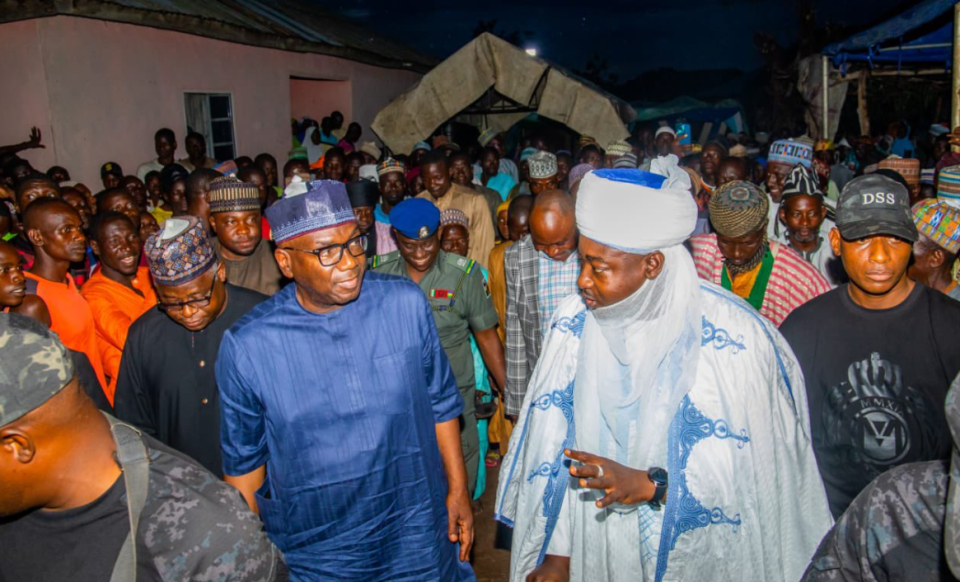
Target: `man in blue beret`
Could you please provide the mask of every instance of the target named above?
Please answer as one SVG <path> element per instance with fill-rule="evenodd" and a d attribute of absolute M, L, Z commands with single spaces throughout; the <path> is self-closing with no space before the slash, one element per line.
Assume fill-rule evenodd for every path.
<path fill-rule="evenodd" d="M 501 388 L 505 385 L 506 377 L 504 351 L 496 330 L 498 319 L 478 264 L 468 258 L 442 252 L 439 236 L 440 211 L 434 204 L 422 198 L 403 200 L 390 214 L 398 250 L 386 255 L 376 257 L 373 262 L 374 272 L 408 278 L 418 285 L 429 301 L 441 344 L 451 364 L 464 405 L 461 440 L 471 496 L 475 487 L 480 455 L 475 408 L 476 388 L 470 338 L 472 332 L 488 370 Z"/>
<path fill-rule="evenodd" d="M 473 538 L 473 520 L 460 442 L 459 418 L 464 406 L 423 294 L 411 282 L 366 271 L 366 236 L 360 231 L 343 182 L 322 180 L 309 183 L 305 192 L 289 193 L 266 210 L 276 243 L 275 257 L 284 276 L 295 281 L 243 317 L 225 336 L 215 370 L 221 397 L 221 436 L 225 481 L 237 487 L 261 518 L 270 537 L 283 552 L 295 581 L 334 581 L 410 580 L 443 582 L 476 580 L 467 560 Z"/>

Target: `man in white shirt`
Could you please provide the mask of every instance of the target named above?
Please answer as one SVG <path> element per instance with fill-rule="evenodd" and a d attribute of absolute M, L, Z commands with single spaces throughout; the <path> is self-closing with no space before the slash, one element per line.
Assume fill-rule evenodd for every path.
<path fill-rule="evenodd" d="M 137 177 L 144 181 L 147 173 L 154 171 L 161 172 L 165 166 L 175 162 L 175 152 L 177 148 L 177 143 L 174 132 L 168 128 L 161 128 L 155 134 L 154 141 L 157 158 L 144 163 L 139 166 L 137 172 Z"/>

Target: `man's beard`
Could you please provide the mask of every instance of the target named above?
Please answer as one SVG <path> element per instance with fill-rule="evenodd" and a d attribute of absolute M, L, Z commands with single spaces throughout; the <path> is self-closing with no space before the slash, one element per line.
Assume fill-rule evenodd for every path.
<path fill-rule="evenodd" d="M 765 254 L 769 246 L 769 242 L 766 233 L 755 255 L 748 261 L 742 265 L 737 266 L 725 260 L 723 261 L 731 275 L 735 276 L 752 270 L 758 266 L 762 261 Z"/>

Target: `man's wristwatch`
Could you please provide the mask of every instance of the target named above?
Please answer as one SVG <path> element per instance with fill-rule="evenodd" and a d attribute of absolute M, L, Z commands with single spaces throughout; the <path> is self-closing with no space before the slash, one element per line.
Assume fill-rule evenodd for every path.
<path fill-rule="evenodd" d="M 661 504 L 666 495 L 668 484 L 668 474 L 665 469 L 657 467 L 650 467 L 647 472 L 648 477 L 655 486 L 655 491 L 653 497 L 649 502 L 652 507 L 657 510 L 661 508 Z"/>

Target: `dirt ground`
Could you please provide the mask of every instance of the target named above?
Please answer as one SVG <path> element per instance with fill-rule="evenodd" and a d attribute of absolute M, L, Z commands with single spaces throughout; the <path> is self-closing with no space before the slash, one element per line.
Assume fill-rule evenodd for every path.
<path fill-rule="evenodd" d="M 473 564 L 478 582 L 509 582 L 509 569 L 510 555 L 508 551 L 495 548 L 495 542 L 497 535 L 497 524 L 493 519 L 494 514 L 495 500 L 498 480 L 499 468 L 487 469 L 487 487 L 481 499 L 483 506 L 483 512 L 475 517 L 475 532 L 474 557 Z"/>

